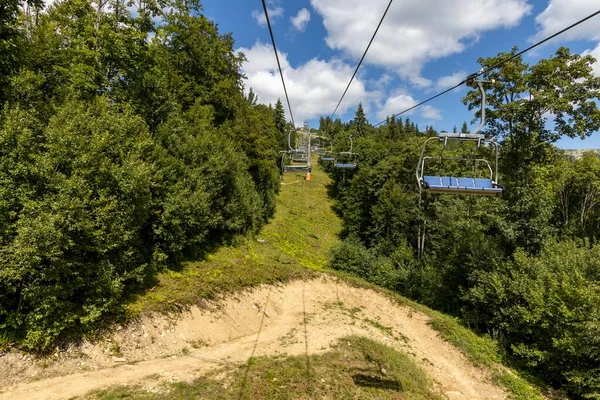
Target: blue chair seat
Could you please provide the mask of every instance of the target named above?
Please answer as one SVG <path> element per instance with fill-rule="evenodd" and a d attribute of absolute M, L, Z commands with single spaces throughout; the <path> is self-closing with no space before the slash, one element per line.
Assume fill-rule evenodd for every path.
<path fill-rule="evenodd" d="M 336 160 L 332 157 L 322 157 L 321 160 L 324 161 L 333 161 Z"/>
<path fill-rule="evenodd" d="M 433 193 L 452 193 L 465 194 L 488 195 L 497 195 L 503 193 L 503 188 L 495 185 L 491 179 L 473 178 L 462 178 L 438 176 L 423 176 L 423 183 L 426 190 Z"/>
<path fill-rule="evenodd" d="M 337 168 L 350 169 L 354 169 L 356 168 L 356 164 L 346 163 L 337 163 L 333 165 L 335 166 L 333 167 Z"/>

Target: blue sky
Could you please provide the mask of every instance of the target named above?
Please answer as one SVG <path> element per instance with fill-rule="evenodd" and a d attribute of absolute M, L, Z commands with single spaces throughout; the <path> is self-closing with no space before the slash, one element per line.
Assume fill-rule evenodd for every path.
<path fill-rule="evenodd" d="M 395 0 L 358 74 L 336 115 L 346 121 L 352 118 L 359 102 L 365 107 L 369 121 L 375 123 L 457 83 L 470 73 L 478 72 L 477 58 L 493 56 L 516 45 L 523 48 L 600 9 L 600 2 L 595 0 Z M 296 124 L 300 127 L 305 119 L 313 127 L 318 127 L 318 118 L 332 113 L 389 0 L 269 0 L 268 7 Z M 260 0 L 203 0 L 205 15 L 217 23 L 221 33 L 232 33 L 238 50 L 244 52 L 248 59 L 243 68 L 247 77 L 246 86 L 254 89 L 262 103 L 273 103 L 279 98 L 286 103 Z M 431 124 L 438 130 L 449 130 L 465 121 L 470 122 L 473 117 L 460 100 L 467 89 L 461 87 L 405 115 L 422 128 Z M 524 56 L 525 61 L 532 64 L 553 54 L 559 46 L 565 45 L 575 53 L 590 53 L 600 59 L 600 15 L 579 27 Z M 600 132 L 585 140 L 562 139 L 558 144 L 562 148 L 600 148 Z M 594 71 L 600 77 L 600 63 L 596 63 Z"/>

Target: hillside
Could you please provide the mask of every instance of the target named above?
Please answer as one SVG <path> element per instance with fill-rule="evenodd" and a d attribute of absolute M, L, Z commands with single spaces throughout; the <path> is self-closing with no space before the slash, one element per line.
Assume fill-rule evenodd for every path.
<path fill-rule="evenodd" d="M 537 397 L 536 390 L 497 363 L 498 357 L 493 343 L 476 337 L 451 319 L 382 290 L 356 280 L 317 271 L 325 268 L 329 249 L 338 242 L 339 221 L 333 213 L 326 193 L 329 178 L 317 167 L 309 184 L 300 176 L 286 175 L 282 184 L 276 216 L 255 240 L 220 249 L 205 261 L 187 264 L 179 273 L 164 273 L 155 288 L 130 304 L 130 322 L 102 335 L 99 339 L 62 349 L 47 357 L 35 358 L 14 352 L 0 355 L 0 372 L 3 376 L 0 399 L 65 399 L 77 396 L 89 399 L 146 398 L 337 398 L 349 395 L 367 399 L 398 398 L 496 399 Z"/>
<path fill-rule="evenodd" d="M 563 151 L 569 156 L 574 158 L 575 159 L 580 159 L 582 158 L 584 153 L 589 152 L 593 152 L 597 154 L 598 155 L 600 155 L 600 149 L 564 149 Z"/>

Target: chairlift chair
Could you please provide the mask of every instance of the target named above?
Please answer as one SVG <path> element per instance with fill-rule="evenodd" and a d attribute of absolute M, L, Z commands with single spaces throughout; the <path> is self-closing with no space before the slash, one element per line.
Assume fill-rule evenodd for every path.
<path fill-rule="evenodd" d="M 481 94 L 481 118 L 479 126 L 471 133 L 441 133 L 436 137 L 429 138 L 424 142 L 416 171 L 416 176 L 420 191 L 424 191 L 432 193 L 447 193 L 477 195 L 501 195 L 504 191 L 503 187 L 498 184 L 498 155 L 499 145 L 491 138 L 479 133 L 485 122 L 485 93 L 481 81 L 475 79 L 475 74 L 467 78 L 466 84 L 472 87 L 478 87 Z M 427 163 L 433 160 L 441 161 L 452 160 L 460 162 L 471 162 L 473 166 L 473 172 L 475 172 L 475 165 L 480 165 L 485 172 L 485 176 L 475 176 L 459 177 L 440 175 L 426 175 Z M 466 142 L 475 143 L 478 150 L 487 145 L 492 146 L 495 159 L 493 167 L 484 157 L 475 157 L 471 158 L 461 157 L 444 157 L 443 153 L 447 146 L 449 141 Z M 438 156 L 425 156 L 427 145 L 432 142 L 442 143 L 442 149 Z"/>
<path fill-rule="evenodd" d="M 334 166 L 335 168 L 344 169 L 356 169 L 357 165 L 356 161 L 358 154 L 351 152 L 339 152 L 335 159 Z"/>
<path fill-rule="evenodd" d="M 282 168 L 282 172 L 311 172 L 312 169 L 310 157 L 307 155 L 310 151 L 310 141 L 308 145 L 309 152 L 307 152 L 305 147 L 293 149 L 291 145 L 291 129 L 288 135 L 288 150 L 281 151 L 282 157 L 281 162 Z"/>
<path fill-rule="evenodd" d="M 336 156 L 334 162 L 334 167 L 341 169 L 357 169 L 357 160 L 358 154 L 353 152 L 353 138 L 354 137 L 350 136 L 350 150 L 346 152 L 339 152 Z"/>
<path fill-rule="evenodd" d="M 330 150 L 326 151 L 325 151 L 321 154 L 320 152 L 319 154 L 320 156 L 319 161 L 322 162 L 328 162 L 326 163 L 334 162 L 335 160 L 334 154 L 333 151 L 333 143 L 331 140 L 330 145 L 331 145 Z"/>
<path fill-rule="evenodd" d="M 335 161 L 335 157 L 333 157 L 333 155 L 331 151 L 326 151 L 321 155 L 320 160 L 323 162 L 331 162 Z"/>

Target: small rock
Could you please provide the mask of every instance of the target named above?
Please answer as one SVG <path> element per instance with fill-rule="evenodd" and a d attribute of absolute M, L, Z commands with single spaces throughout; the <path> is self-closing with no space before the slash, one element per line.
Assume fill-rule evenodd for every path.
<path fill-rule="evenodd" d="M 123 357 L 114 357 L 112 358 L 114 362 L 126 362 L 126 359 Z"/>

